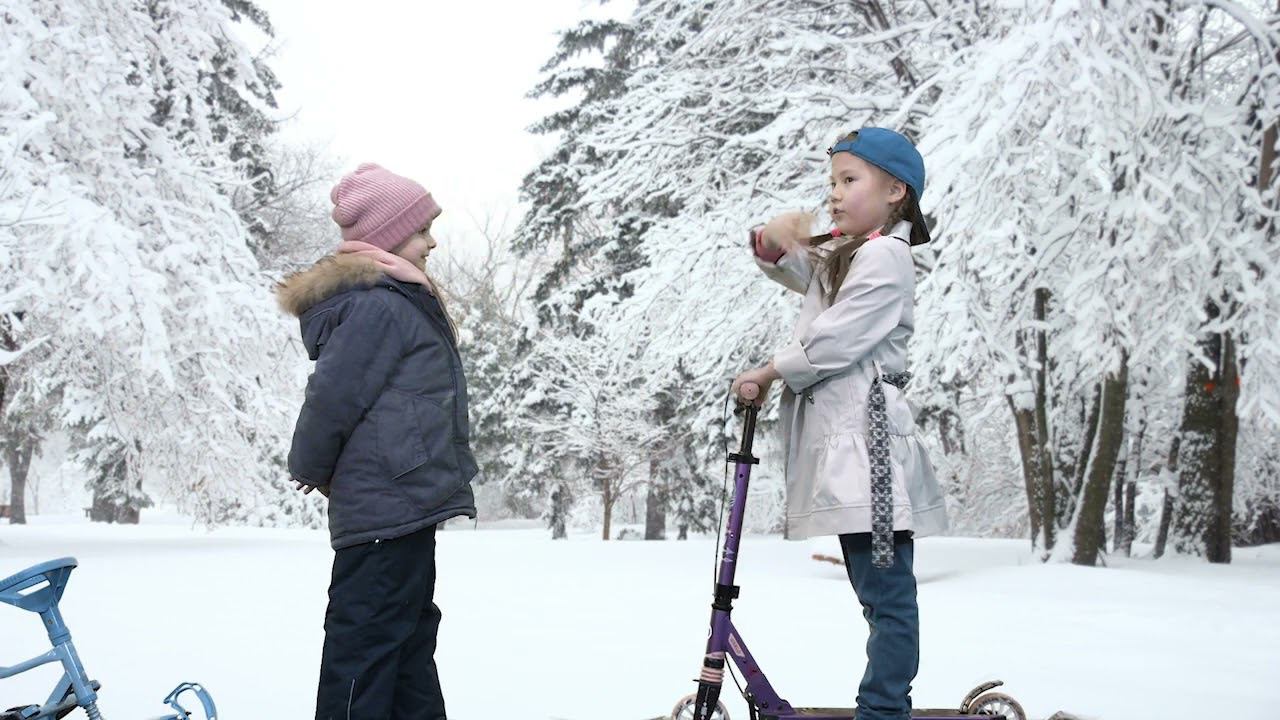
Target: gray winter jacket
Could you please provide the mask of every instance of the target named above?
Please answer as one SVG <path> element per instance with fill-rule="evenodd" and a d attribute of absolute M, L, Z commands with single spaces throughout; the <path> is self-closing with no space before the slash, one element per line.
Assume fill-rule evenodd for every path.
<path fill-rule="evenodd" d="M 288 459 L 289 472 L 301 483 L 329 487 L 329 524 L 334 550 L 374 540 L 395 538 L 460 515 L 476 517 L 471 483 L 479 473 L 469 443 L 468 399 L 464 374 L 454 337 L 438 302 L 423 286 L 401 282 L 386 276 L 373 261 L 354 254 L 326 257 L 311 268 L 286 278 L 276 293 L 284 310 L 299 317 L 304 345 L 315 366 L 297 422 Z"/>

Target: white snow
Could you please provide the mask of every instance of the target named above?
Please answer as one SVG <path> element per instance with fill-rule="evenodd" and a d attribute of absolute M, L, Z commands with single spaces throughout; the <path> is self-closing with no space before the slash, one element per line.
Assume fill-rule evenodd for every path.
<path fill-rule="evenodd" d="M 1213 566 L 1187 558 L 1115 560 L 1109 569 L 1035 562 L 1024 541 L 931 537 L 916 544 L 923 632 L 922 664 L 913 695 L 918 706 L 952 707 L 978 682 L 999 677 L 1034 719 L 1063 709 L 1085 718 L 1176 720 L 1228 714 L 1235 720 L 1271 719 L 1280 703 L 1280 545 L 1236 549 L 1233 565 Z M 103 683 L 100 706 L 109 718 L 149 717 L 165 709 L 159 701 L 178 681 L 199 680 L 212 691 L 223 717 L 233 720 L 311 718 L 331 554 L 324 532 L 304 530 L 194 529 L 182 518 L 147 511 L 140 526 L 102 526 L 71 517 L 36 516 L 28 527 L 0 524 L 0 578 L 53 556 L 74 555 L 79 561 L 61 605 L 89 674 Z M 590 531 L 553 543 L 544 529 L 453 526 L 439 535 L 437 600 L 444 612 L 438 659 L 451 719 L 516 718 L 574 720 L 639 720 L 660 715 L 691 690 L 705 641 L 713 564 L 713 537 L 679 542 L 602 542 Z M 864 660 L 866 628 L 841 566 L 811 560 L 812 552 L 839 552 L 833 542 L 792 543 L 770 536 L 748 536 L 741 552 L 735 620 L 775 687 L 796 705 L 851 705 Z M 35 615 L 0 605 L 0 664 L 11 665 L 46 650 L 47 639 Z M 0 683 L 0 707 L 42 700 L 57 671 L 48 666 Z M 729 686 L 730 713 L 735 720 L 746 718 L 745 708 Z"/>

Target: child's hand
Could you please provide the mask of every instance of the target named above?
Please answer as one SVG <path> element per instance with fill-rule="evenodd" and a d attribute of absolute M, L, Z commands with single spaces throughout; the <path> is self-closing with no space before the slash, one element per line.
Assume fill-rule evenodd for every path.
<path fill-rule="evenodd" d="M 741 396 L 741 386 L 747 383 L 755 383 L 759 388 L 759 395 L 751 401 L 758 407 L 762 406 L 773 381 L 780 377 L 770 362 L 767 366 L 747 370 L 740 373 L 731 386 L 731 393 L 740 399 L 747 400 Z"/>
<path fill-rule="evenodd" d="M 296 489 L 300 490 L 304 495 L 308 494 L 314 490 L 318 490 L 324 497 L 329 498 L 329 486 L 315 486 L 306 484 L 295 480 L 297 487 Z"/>
<path fill-rule="evenodd" d="M 777 251 L 789 252 L 798 247 L 803 247 L 811 235 L 811 228 L 815 219 L 810 213 L 796 211 L 781 214 L 769 221 L 764 227 L 761 233 L 761 239 L 764 246 L 769 249 Z"/>

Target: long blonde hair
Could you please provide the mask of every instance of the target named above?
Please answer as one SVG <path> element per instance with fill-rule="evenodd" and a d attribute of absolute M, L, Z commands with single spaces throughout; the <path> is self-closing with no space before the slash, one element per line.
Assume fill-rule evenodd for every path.
<path fill-rule="evenodd" d="M 457 326 L 448 308 L 448 303 L 446 299 L 447 290 L 442 290 L 440 284 L 424 267 L 422 271 L 429 284 L 427 288 L 438 303 L 453 336 L 455 345 L 460 342 Z M 388 251 L 395 255 L 421 231 L 418 231 Z"/>
<path fill-rule="evenodd" d="M 447 290 L 442 291 L 440 285 L 437 280 L 424 270 L 424 273 L 430 283 L 430 290 L 437 301 L 453 335 L 456 346 L 460 341 L 457 326 L 448 308 L 448 303 L 446 299 Z"/>

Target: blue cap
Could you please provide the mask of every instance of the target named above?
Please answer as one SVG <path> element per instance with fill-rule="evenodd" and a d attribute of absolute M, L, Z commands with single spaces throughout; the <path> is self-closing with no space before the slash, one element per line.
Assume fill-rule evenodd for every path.
<path fill-rule="evenodd" d="M 892 130 L 875 127 L 864 127 L 852 134 L 852 138 L 839 141 L 828 150 L 828 156 L 840 152 L 848 152 L 882 169 L 908 186 L 914 195 L 917 209 L 909 219 L 912 224 L 910 244 L 917 245 L 929 242 L 930 238 L 919 204 L 925 185 L 925 170 L 923 158 L 913 144 L 904 136 Z"/>

